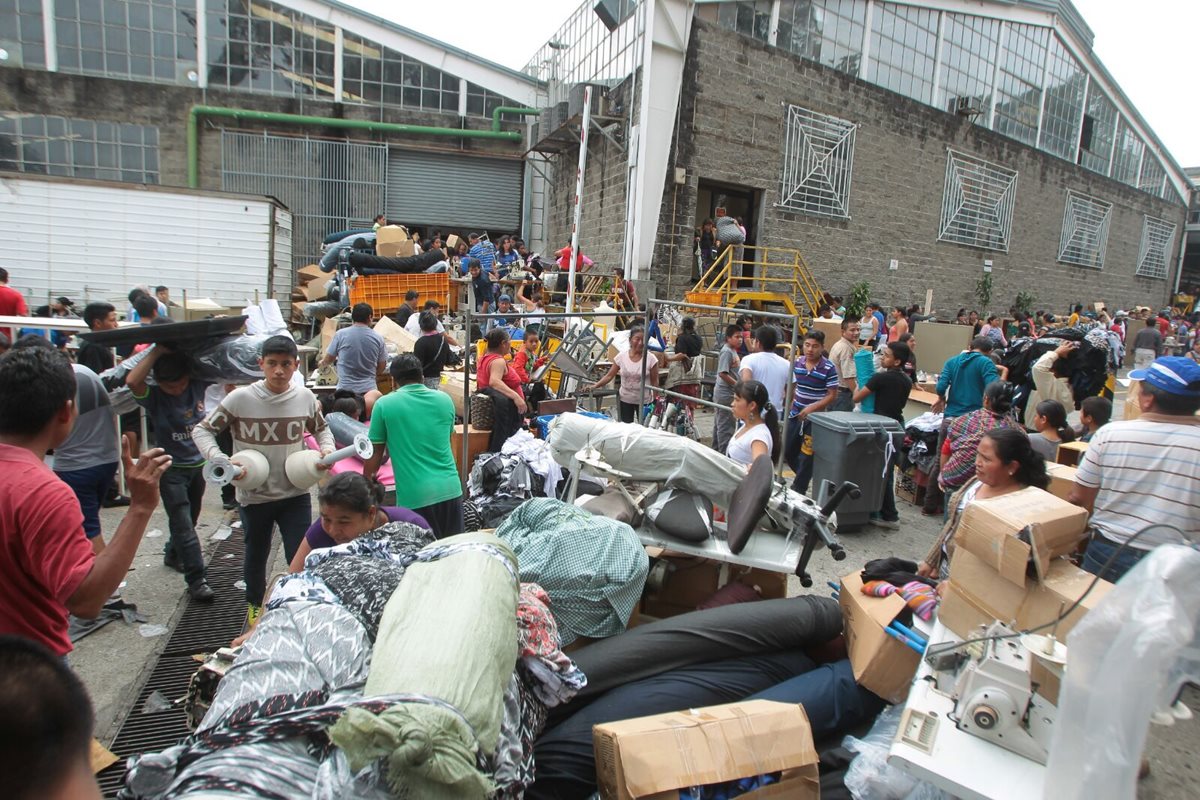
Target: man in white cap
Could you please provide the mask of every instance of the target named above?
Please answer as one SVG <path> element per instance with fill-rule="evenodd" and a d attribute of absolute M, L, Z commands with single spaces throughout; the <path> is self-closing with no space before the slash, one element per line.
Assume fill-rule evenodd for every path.
<path fill-rule="evenodd" d="M 1130 378 L 1141 381 L 1138 399 L 1141 415 L 1138 419 L 1113 422 L 1096 431 L 1079 467 L 1070 501 L 1091 511 L 1091 540 L 1083 560 L 1083 568 L 1114 583 L 1156 545 L 1200 539 L 1200 416 L 1200 366 L 1187 358 L 1168 356 L 1153 361 L 1147 369 L 1131 371 Z"/>

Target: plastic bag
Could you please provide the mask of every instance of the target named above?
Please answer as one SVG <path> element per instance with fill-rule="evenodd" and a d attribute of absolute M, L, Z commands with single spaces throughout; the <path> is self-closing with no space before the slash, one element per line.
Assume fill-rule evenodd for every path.
<path fill-rule="evenodd" d="M 858 754 L 850 764 L 844 780 L 845 786 L 856 800 L 951 800 L 951 796 L 933 786 L 910 775 L 902 770 L 887 763 L 888 753 L 897 734 L 904 707 L 897 705 L 888 707 L 880 714 L 869 732 L 862 740 L 848 735 L 841 746 Z"/>
<path fill-rule="evenodd" d="M 1197 635 L 1197 622 L 1200 618 L 1200 552 L 1187 545 L 1160 545 L 1129 571 L 1068 635 L 1069 666 L 1060 693 L 1060 704 L 1046 771 L 1045 796 L 1058 800 L 1128 798 L 1136 796 L 1137 774 L 1152 712 L 1170 705 L 1183 682 L 1200 678 L 1200 639 Z"/>
<path fill-rule="evenodd" d="M 247 384 L 263 378 L 263 374 L 259 365 L 259 358 L 262 346 L 268 336 L 264 335 L 248 336 L 235 335 L 220 339 L 205 339 L 198 347 L 185 349 L 192 360 L 192 378 L 210 383 Z"/>

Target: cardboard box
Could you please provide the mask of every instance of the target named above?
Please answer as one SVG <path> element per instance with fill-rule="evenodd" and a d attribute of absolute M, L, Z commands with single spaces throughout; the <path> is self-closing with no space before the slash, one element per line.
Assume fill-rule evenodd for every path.
<path fill-rule="evenodd" d="M 840 321 L 826 320 L 818 317 L 813 320 L 812 326 L 814 329 L 822 331 L 825 335 L 824 347 L 828 351 L 841 337 L 841 325 Z"/>
<path fill-rule="evenodd" d="M 667 552 L 656 548 L 647 548 L 652 558 L 660 558 L 670 562 L 670 570 L 659 591 L 647 591 L 642 601 L 642 611 L 648 616 L 663 618 L 695 611 L 698 605 L 709 599 L 721 586 L 721 570 L 727 565 L 704 558 Z M 732 566 L 728 580 L 758 588 L 762 599 L 779 599 L 787 596 L 787 574 L 753 568 L 740 570 Z"/>
<path fill-rule="evenodd" d="M 312 302 L 323 301 L 327 299 L 328 293 L 327 283 L 330 277 L 327 275 L 323 279 L 311 281 L 304 285 L 302 290 L 307 301 Z"/>
<path fill-rule="evenodd" d="M 1023 630 L 1051 622 L 1086 591 L 1095 576 L 1080 569 L 1064 558 L 1055 559 L 1042 582 L 1020 587 L 1002 577 L 984 561 L 962 548 L 957 548 L 951 561 L 950 580 L 946 583 L 937 618 L 952 632 L 966 638 L 978 632 L 979 626 L 986 626 L 997 620 Z M 1111 590 L 1113 584 L 1100 580 L 1077 608 L 1058 625 L 1056 636 L 1063 641 L 1077 622 Z"/>
<path fill-rule="evenodd" d="M 839 599 L 844 618 L 844 633 L 850 662 L 857 683 L 892 703 L 901 702 L 906 698 L 912 681 L 920 662 L 920 655 L 887 634 L 884 629 L 905 609 L 905 600 L 897 593 L 881 598 L 862 594 L 863 584 L 859 570 L 842 577 Z"/>
<path fill-rule="evenodd" d="M 1088 448 L 1088 443 L 1079 441 L 1074 442 L 1062 443 L 1058 446 L 1056 457 L 1056 462 L 1069 466 L 1078 466 Z"/>
<path fill-rule="evenodd" d="M 1074 488 L 1077 472 L 1077 468 L 1055 463 L 1047 463 L 1046 468 L 1050 478 L 1050 484 L 1047 491 L 1067 502 L 1070 492 Z"/>
<path fill-rule="evenodd" d="M 313 264 L 300 268 L 297 272 L 297 280 L 301 286 L 305 286 L 310 282 L 316 280 L 327 281 L 333 276 L 332 272 L 327 273 L 322 271 L 319 265 Z"/>
<path fill-rule="evenodd" d="M 460 463 L 462 459 L 463 435 L 464 424 L 455 425 L 451 435 L 451 446 L 453 455 L 461 477 L 464 481 L 477 456 L 487 450 L 490 441 L 491 431 L 477 429 L 471 426 L 468 433 L 467 452 L 468 457 L 466 464 Z"/>
<path fill-rule="evenodd" d="M 392 242 L 376 242 L 376 254 L 381 257 L 394 258 L 402 258 L 412 256 L 416 254 L 414 242 L 409 239 Z"/>
<path fill-rule="evenodd" d="M 445 243 L 448 254 L 455 254 L 459 244 L 468 244 L 465 239 L 463 239 L 456 234 L 451 234 L 445 239 Z"/>
<path fill-rule="evenodd" d="M 740 796 L 749 800 L 786 797 L 796 800 L 819 800 L 818 762 L 809 721 L 801 705 L 758 700 L 658 715 L 598 725 L 593 729 L 597 780 L 603 800 L 677 800 L 680 789 L 710 785 L 771 772 L 782 772 L 781 782 Z"/>
<path fill-rule="evenodd" d="M 387 225 L 376 230 L 376 245 L 404 241 L 410 241 L 410 236 L 408 231 L 403 225 Z"/>
<path fill-rule="evenodd" d="M 967 550 L 985 562 L 1002 577 L 1019 587 L 1025 586 L 1028 565 L 1032 557 L 1039 580 L 1044 579 L 1053 558 L 1074 552 L 1086 529 L 1088 511 L 1040 489 L 1029 487 L 1007 495 L 971 502 L 963 512 L 955 537 L 956 550 Z"/>

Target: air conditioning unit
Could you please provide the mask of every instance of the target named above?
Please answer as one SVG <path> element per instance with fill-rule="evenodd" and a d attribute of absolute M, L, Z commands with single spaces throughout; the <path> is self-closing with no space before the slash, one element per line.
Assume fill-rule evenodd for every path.
<path fill-rule="evenodd" d="M 591 96 L 591 114 L 595 116 L 603 115 L 606 107 L 605 101 L 607 90 L 606 86 L 599 84 L 590 84 L 581 83 L 572 85 L 568 94 L 568 119 L 581 115 L 583 111 L 585 90 L 589 85 L 592 89 Z"/>
<path fill-rule="evenodd" d="M 982 113 L 981 104 L 979 98 L 973 97 L 958 97 L 955 101 L 954 111 L 958 116 L 975 117 Z"/>

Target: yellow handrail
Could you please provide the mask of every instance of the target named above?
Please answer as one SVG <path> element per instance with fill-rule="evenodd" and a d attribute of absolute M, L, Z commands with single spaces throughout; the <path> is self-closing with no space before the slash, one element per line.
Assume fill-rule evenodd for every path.
<path fill-rule="evenodd" d="M 729 306 L 736 295 L 749 293 L 789 295 L 798 311 L 806 311 L 812 316 L 816 316 L 824 296 L 801 253 L 793 248 L 742 246 L 725 248 L 695 284 L 692 293 L 708 294 L 717 293 L 721 295 L 722 305 Z M 741 268 L 748 265 L 752 267 L 750 275 L 743 275 Z M 734 257 L 739 248 L 742 254 L 740 259 Z"/>

